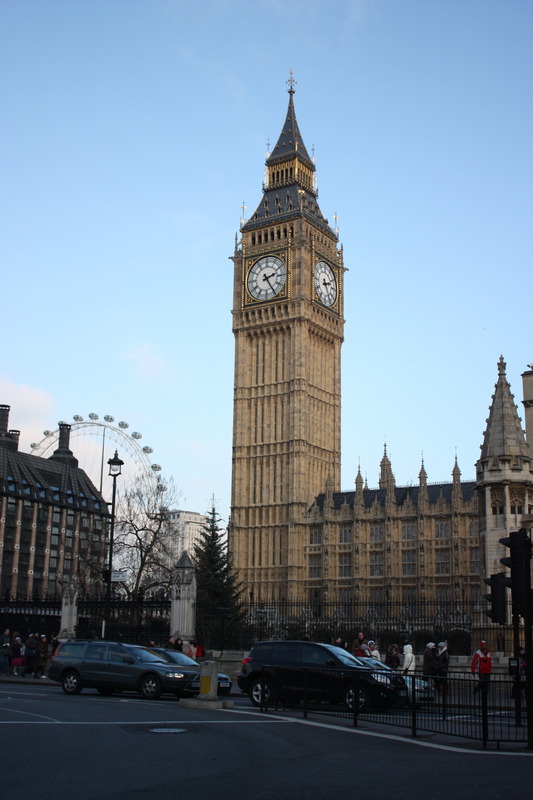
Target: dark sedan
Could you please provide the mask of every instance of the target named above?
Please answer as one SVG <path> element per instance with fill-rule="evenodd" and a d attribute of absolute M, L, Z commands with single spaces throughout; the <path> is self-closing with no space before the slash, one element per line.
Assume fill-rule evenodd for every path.
<path fill-rule="evenodd" d="M 171 659 L 174 663 L 191 671 L 196 670 L 195 677 L 189 687 L 192 694 L 198 694 L 200 689 L 200 675 L 201 665 L 186 655 L 179 651 L 152 647 L 149 652 L 163 655 L 167 658 Z M 227 674 L 218 672 L 218 696 L 227 696 L 230 694 L 233 682 Z"/>

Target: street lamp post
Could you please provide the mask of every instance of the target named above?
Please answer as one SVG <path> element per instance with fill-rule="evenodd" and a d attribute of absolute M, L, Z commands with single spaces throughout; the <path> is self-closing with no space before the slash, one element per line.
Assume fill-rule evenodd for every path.
<path fill-rule="evenodd" d="M 107 581 L 106 594 L 105 617 L 102 634 L 104 639 L 106 634 L 105 629 L 106 624 L 109 624 L 110 614 L 113 559 L 114 530 L 115 520 L 116 488 L 116 479 L 121 473 L 121 469 L 124 463 L 118 456 L 118 452 L 116 449 L 114 456 L 108 460 L 109 474 L 113 481 L 110 528 L 109 543 Z"/>

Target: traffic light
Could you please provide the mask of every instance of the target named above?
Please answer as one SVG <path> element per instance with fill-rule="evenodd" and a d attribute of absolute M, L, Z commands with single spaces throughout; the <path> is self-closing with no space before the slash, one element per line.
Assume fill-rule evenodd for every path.
<path fill-rule="evenodd" d="M 510 557 L 500 558 L 500 563 L 511 570 L 510 584 L 512 596 L 513 613 L 522 616 L 526 615 L 528 604 L 532 601 L 528 598 L 531 583 L 530 576 L 531 542 L 527 532 L 524 528 L 512 533 L 507 537 L 500 538 L 500 543 L 510 549 Z"/>
<path fill-rule="evenodd" d="M 492 606 L 491 610 L 485 610 L 484 613 L 491 618 L 494 623 L 501 624 L 505 624 L 507 620 L 507 614 L 506 589 L 509 584 L 507 579 L 505 573 L 492 574 L 489 578 L 484 579 L 484 583 L 491 587 L 491 593 L 485 595 L 485 599 L 491 602 Z"/>

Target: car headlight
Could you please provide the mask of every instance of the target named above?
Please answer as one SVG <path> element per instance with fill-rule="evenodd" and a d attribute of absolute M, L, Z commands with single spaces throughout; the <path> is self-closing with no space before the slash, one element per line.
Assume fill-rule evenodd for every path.
<path fill-rule="evenodd" d="M 166 672 L 165 675 L 166 677 L 171 678 L 177 679 L 181 679 L 185 678 L 185 674 L 182 672 Z"/>
<path fill-rule="evenodd" d="M 387 675 L 383 673 L 375 673 L 374 676 L 375 680 L 380 683 L 388 685 L 391 685 L 392 682 L 390 676 Z"/>

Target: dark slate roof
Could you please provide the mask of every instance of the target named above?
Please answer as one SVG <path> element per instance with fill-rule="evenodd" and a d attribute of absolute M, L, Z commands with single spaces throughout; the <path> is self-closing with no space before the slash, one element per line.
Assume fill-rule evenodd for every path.
<path fill-rule="evenodd" d="M 243 227 L 242 231 L 248 231 L 259 227 L 263 227 L 265 223 L 276 225 L 304 216 L 317 225 L 328 231 L 329 236 L 333 234 L 327 219 L 323 215 L 319 207 L 316 197 L 309 191 L 295 183 L 285 186 L 266 190 L 261 201 L 252 216 Z"/>
<path fill-rule="evenodd" d="M 284 125 L 282 131 L 274 148 L 266 163 L 268 167 L 296 156 L 303 162 L 306 163 L 311 170 L 315 172 L 315 166 L 307 151 L 300 132 L 296 118 L 293 99 L 294 91 L 289 91 L 290 96 L 288 109 Z"/>
<path fill-rule="evenodd" d="M 241 231 L 249 231 L 262 227 L 267 223 L 273 225 L 285 223 L 303 216 L 329 234 L 335 236 L 327 220 L 323 215 L 318 205 L 316 192 L 301 184 L 295 179 L 294 183 L 263 190 L 263 196 L 254 213 L 243 227 Z M 292 158 L 297 158 L 313 172 L 317 171 L 315 165 L 308 153 L 299 130 L 296 118 L 293 99 L 294 92 L 291 88 L 288 110 L 282 131 L 276 144 L 266 162 L 268 167 Z"/>
<path fill-rule="evenodd" d="M 44 458 L 28 454 L 0 446 L 0 493 L 9 496 L 18 496 L 23 499 L 38 500 L 60 506 L 82 509 L 104 515 L 108 515 L 108 504 L 82 469 L 54 458 Z"/>
<path fill-rule="evenodd" d="M 453 483 L 427 484 L 427 491 L 430 505 L 435 505 L 441 497 L 447 503 L 451 503 L 453 487 Z M 406 487 L 395 487 L 395 502 L 399 508 L 409 499 L 416 506 L 418 506 L 420 486 L 408 486 Z M 377 501 L 379 505 L 384 506 L 387 492 L 385 489 L 364 489 L 363 493 L 364 507 L 369 508 Z M 346 504 L 353 509 L 355 498 L 355 490 L 346 492 L 337 492 L 333 494 L 334 509 L 338 510 Z M 461 489 L 464 502 L 468 502 L 472 499 L 476 482 L 460 482 Z M 315 504 L 322 512 L 324 508 L 325 493 L 323 493 L 316 497 Z"/>
<path fill-rule="evenodd" d="M 498 364 L 498 380 L 496 384 L 483 441 L 480 458 L 497 461 L 501 458 L 529 458 L 529 452 L 528 447 L 509 382 L 506 377 L 506 363 L 501 355 Z"/>

